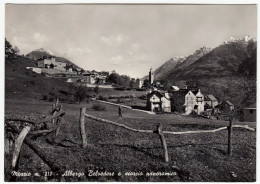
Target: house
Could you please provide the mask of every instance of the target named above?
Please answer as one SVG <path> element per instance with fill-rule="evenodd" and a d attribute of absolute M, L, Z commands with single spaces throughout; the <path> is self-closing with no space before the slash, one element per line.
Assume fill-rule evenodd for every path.
<path fill-rule="evenodd" d="M 216 106 L 214 107 L 217 108 L 218 108 L 220 112 L 225 112 L 226 113 L 230 112 L 234 110 L 234 106 L 230 101 L 226 100 L 227 101 L 223 101 Z"/>
<path fill-rule="evenodd" d="M 194 107 L 196 104 L 196 97 L 192 91 L 189 91 L 185 96 L 185 105 L 184 103 L 185 107 L 185 114 L 187 114 L 187 115 L 191 113 L 193 111 Z"/>
<path fill-rule="evenodd" d="M 30 67 L 26 67 L 26 69 L 28 69 L 36 73 L 41 74 L 41 68 Z"/>
<path fill-rule="evenodd" d="M 53 57 L 49 58 L 51 59 L 42 59 L 38 60 L 37 64 L 38 66 L 38 68 L 56 69 L 62 71 L 66 71 L 66 63 L 60 62 L 56 62 L 55 58 Z"/>
<path fill-rule="evenodd" d="M 38 60 L 37 64 L 38 66 L 38 68 L 50 68 L 50 65 L 55 62 L 55 58 L 51 57 L 53 58 L 47 59 L 42 59 Z"/>
<path fill-rule="evenodd" d="M 216 105 L 217 107 L 218 103 L 218 100 L 211 94 L 207 95 L 205 95 L 204 100 L 205 106 L 207 104 L 212 108 L 214 109 Z"/>
<path fill-rule="evenodd" d="M 188 115 L 193 111 L 195 111 L 199 116 L 204 110 L 204 97 L 200 90 L 196 91 L 193 91 L 195 92 L 189 91 L 185 96 L 185 114 Z"/>
<path fill-rule="evenodd" d="M 170 98 L 168 93 L 162 93 L 156 90 L 149 93 L 148 92 L 147 99 L 147 106 L 148 110 L 155 112 L 171 112 L 171 105 Z"/>
<path fill-rule="evenodd" d="M 66 71 L 66 63 L 60 62 L 54 62 L 53 65 L 54 65 L 54 69 L 56 69 L 62 71 Z"/>
<path fill-rule="evenodd" d="M 96 77 L 96 83 L 99 84 L 105 84 L 107 76 L 99 75 Z"/>
<path fill-rule="evenodd" d="M 89 84 L 95 84 L 96 82 L 96 76 L 92 74 L 92 72 L 87 71 L 82 74 L 83 75 L 82 82 L 85 82 Z"/>
<path fill-rule="evenodd" d="M 248 107 L 244 108 L 244 121 L 255 122 L 256 122 L 256 114 L 257 112 L 256 103 L 253 104 Z"/>

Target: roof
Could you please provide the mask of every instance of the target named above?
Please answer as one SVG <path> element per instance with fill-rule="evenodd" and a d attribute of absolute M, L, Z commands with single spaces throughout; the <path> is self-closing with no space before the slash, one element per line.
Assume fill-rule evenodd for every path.
<path fill-rule="evenodd" d="M 177 86 L 171 86 L 171 88 L 175 90 L 179 90 L 179 87 Z"/>
<path fill-rule="evenodd" d="M 234 106 L 231 102 L 227 100 L 226 103 L 231 106 Z"/>
<path fill-rule="evenodd" d="M 254 103 L 249 106 L 243 109 L 256 109 L 256 102 Z"/>
<path fill-rule="evenodd" d="M 88 71 L 86 71 L 82 74 L 85 75 L 89 75 L 92 74 Z"/>
<path fill-rule="evenodd" d="M 228 100 L 220 102 L 217 106 L 214 107 L 218 107 L 225 103 L 229 105 L 230 106 L 235 106 L 229 101 Z"/>
<path fill-rule="evenodd" d="M 213 101 L 217 101 L 217 99 L 211 94 L 205 96 L 205 101 L 210 101 L 208 100 Z"/>
<path fill-rule="evenodd" d="M 151 96 L 156 95 L 160 97 L 163 97 L 164 95 L 158 91 L 153 91 L 147 95 L 148 98 L 153 97 Z"/>

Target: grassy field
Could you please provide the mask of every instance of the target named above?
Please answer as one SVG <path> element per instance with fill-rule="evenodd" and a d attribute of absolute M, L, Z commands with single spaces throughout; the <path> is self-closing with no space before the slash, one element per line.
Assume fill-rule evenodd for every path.
<path fill-rule="evenodd" d="M 241 129 L 235 128 L 233 134 L 233 153 L 232 157 L 227 156 L 227 132 L 226 130 L 215 133 L 175 135 L 166 135 L 170 161 L 166 164 L 163 160 L 163 153 L 161 144 L 158 135 L 154 134 L 134 133 L 121 128 L 87 119 L 86 120 L 86 130 L 88 143 L 88 147 L 84 149 L 80 147 L 66 147 L 48 143 L 48 139 L 50 135 L 35 138 L 34 142 L 37 148 L 43 154 L 48 155 L 49 159 L 59 165 L 63 172 L 66 170 L 71 170 L 75 172 L 84 172 L 86 175 L 82 177 L 65 177 L 65 181 L 220 181 L 247 181 L 252 182 L 256 180 L 256 133 Z M 153 115 L 122 108 L 123 118 L 118 118 L 118 107 L 106 104 L 103 105 L 107 108 L 103 111 L 94 111 L 92 108 L 94 102 L 79 104 L 62 104 L 66 113 L 63 120 L 63 126 L 58 138 L 72 138 L 80 142 L 79 115 L 81 107 L 86 107 L 86 113 L 98 117 L 121 123 L 137 129 L 145 129 L 154 130 L 157 123 L 163 124 L 163 130 L 174 131 L 202 130 L 213 129 L 223 126 L 227 126 L 229 122 L 179 116 L 172 114 L 163 114 Z M 5 105 L 5 113 L 6 117 L 23 117 L 24 115 L 34 117 L 39 117 L 50 112 L 52 103 L 30 98 L 6 98 Z M 19 167 L 19 171 L 23 171 L 38 172 L 42 175 L 51 169 L 27 146 L 23 145 L 20 158 Z M 87 175 L 90 170 L 102 172 L 115 172 L 116 176 L 98 177 Z M 17 181 L 53 181 L 51 178 L 35 177 L 19 177 Z M 8 182 L 10 171 L 10 156 L 6 155 L 5 160 L 5 178 Z M 146 173 L 159 172 L 176 173 L 171 176 L 146 176 Z M 237 122 L 233 124 L 250 124 L 250 126 L 255 128 L 255 123 Z M 121 172 L 121 176 L 116 175 Z"/>

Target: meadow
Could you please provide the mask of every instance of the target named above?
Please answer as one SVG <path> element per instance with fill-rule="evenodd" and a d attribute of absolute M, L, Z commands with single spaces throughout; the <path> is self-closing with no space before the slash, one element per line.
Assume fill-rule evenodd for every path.
<path fill-rule="evenodd" d="M 252 182 L 256 180 L 256 133 L 244 129 L 234 128 L 233 135 L 233 153 L 231 157 L 227 155 L 227 130 L 213 133 L 175 135 L 165 135 L 168 146 L 169 158 L 169 163 L 164 163 L 162 147 L 158 135 L 130 132 L 122 128 L 88 119 L 86 119 L 86 130 L 88 146 L 84 149 L 79 146 L 75 147 L 69 144 L 65 146 L 56 145 L 48 141 L 50 135 L 33 138 L 33 142 L 37 148 L 42 154 L 47 155 L 49 159 L 61 168 L 62 172 L 71 171 L 85 174 L 84 176 L 64 177 L 65 181 L 181 181 L 207 181 L 224 182 L 237 181 Z M 63 125 L 58 136 L 60 138 L 70 138 L 75 140 L 81 142 L 79 123 L 80 107 L 86 107 L 86 113 L 101 118 L 121 123 L 133 128 L 140 129 L 154 130 L 158 123 L 162 124 L 163 130 L 174 131 L 205 130 L 214 129 L 223 126 L 228 126 L 228 122 L 199 118 L 195 118 L 172 114 L 156 114 L 154 115 L 122 108 L 122 112 L 123 118 L 118 118 L 118 107 L 107 104 L 102 104 L 106 109 L 102 111 L 96 111 L 92 109 L 93 104 L 98 102 L 92 101 L 88 103 L 74 104 L 61 103 L 66 114 L 62 120 Z M 21 97 L 19 98 L 6 98 L 5 105 L 5 117 L 35 117 L 39 118 L 51 112 L 52 103 L 37 99 Z M 19 166 L 19 171 L 23 172 L 40 173 L 41 176 L 23 177 L 18 177 L 17 181 L 56 181 L 55 176 L 44 177 L 47 171 L 51 171 L 50 167 L 40 158 L 25 144 L 23 144 L 20 157 Z M 9 182 L 10 176 L 10 155 L 5 155 L 5 180 Z M 100 176 L 88 175 L 90 171 L 99 172 L 114 172 L 115 176 Z M 173 173 L 171 176 L 148 176 L 145 174 L 158 172 Z M 234 124 L 247 124 L 251 127 L 256 127 L 256 123 L 244 122 L 234 122 Z M 120 171 L 121 175 L 117 175 Z"/>

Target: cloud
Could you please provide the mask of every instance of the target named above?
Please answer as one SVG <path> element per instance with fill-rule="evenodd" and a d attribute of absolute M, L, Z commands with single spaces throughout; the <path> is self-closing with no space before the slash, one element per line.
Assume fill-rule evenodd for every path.
<path fill-rule="evenodd" d="M 28 40 L 23 37 L 19 37 L 15 36 L 11 41 L 12 46 L 16 46 L 20 49 L 20 53 L 23 54 L 27 54 L 28 52 L 33 50 L 34 49 L 35 49 L 33 44 Z"/>
<path fill-rule="evenodd" d="M 128 38 L 127 36 L 119 34 L 120 35 L 105 37 L 106 36 L 101 36 L 100 39 L 102 42 L 110 46 L 115 45 L 121 44 L 121 43 L 125 42 Z"/>
<path fill-rule="evenodd" d="M 38 43 L 42 43 L 40 44 L 48 42 L 49 40 L 50 39 L 41 33 L 34 33 L 33 36 L 33 40 Z"/>
<path fill-rule="evenodd" d="M 88 54 L 92 53 L 92 50 L 89 48 L 83 48 L 75 47 L 77 48 L 73 47 L 69 47 L 67 50 L 67 52 L 72 54 L 73 55 L 84 54 Z"/>
<path fill-rule="evenodd" d="M 130 45 L 130 48 L 127 52 L 130 56 L 135 55 L 135 54 L 140 52 L 140 45 L 138 43 L 134 43 Z"/>
<path fill-rule="evenodd" d="M 118 65 L 123 64 L 123 56 L 121 55 L 117 55 L 119 56 L 115 56 L 110 59 L 110 64 Z"/>

